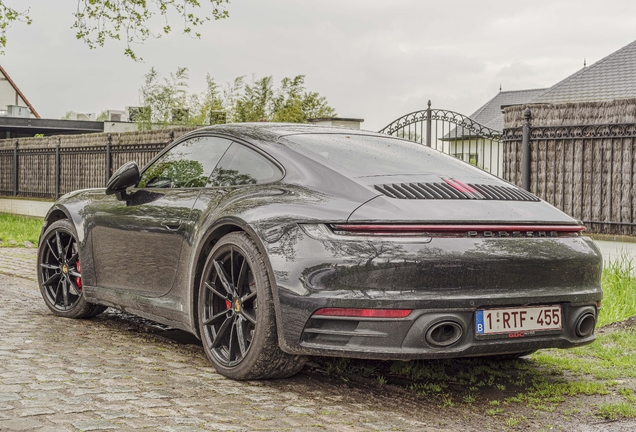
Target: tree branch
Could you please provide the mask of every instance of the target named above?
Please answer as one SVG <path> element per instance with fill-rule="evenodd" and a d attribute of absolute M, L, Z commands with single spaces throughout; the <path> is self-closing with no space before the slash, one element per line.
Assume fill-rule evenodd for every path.
<path fill-rule="evenodd" d="M 107 39 L 124 40 L 126 44 L 125 55 L 136 61 L 142 60 L 132 48 L 132 44 L 139 44 L 151 37 L 158 38 L 172 32 L 168 14 L 178 14 L 183 20 L 183 32 L 199 39 L 201 34 L 193 30 L 203 25 L 209 21 L 227 18 L 229 14 L 225 7 L 230 0 L 209 0 L 209 10 L 202 13 L 193 13 L 191 9 L 202 8 L 201 0 L 77 0 L 78 4 L 74 23 L 72 28 L 76 29 L 76 38 L 83 41 L 92 49 L 104 46 Z M 156 29 L 152 24 L 152 19 L 157 16 L 163 17 L 163 24 Z"/>

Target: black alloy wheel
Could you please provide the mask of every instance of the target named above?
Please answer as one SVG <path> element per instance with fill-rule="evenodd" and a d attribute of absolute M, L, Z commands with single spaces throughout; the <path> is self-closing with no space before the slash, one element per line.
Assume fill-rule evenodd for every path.
<path fill-rule="evenodd" d="M 253 241 L 244 232 L 235 232 L 227 235 L 217 242 L 209 254 L 202 274 L 199 292 L 199 330 L 206 355 L 218 372 L 227 377 L 239 380 L 251 379 L 284 378 L 295 374 L 301 369 L 305 361 L 304 357 L 290 355 L 283 352 L 278 345 L 274 308 L 268 273 L 263 256 Z"/>
<path fill-rule="evenodd" d="M 210 276 L 204 283 L 207 289 L 203 301 L 205 305 L 202 323 L 211 342 L 210 349 L 217 361 L 227 367 L 231 367 L 241 362 L 250 348 L 257 324 L 256 317 L 258 306 L 256 286 L 253 273 L 246 259 L 238 249 L 232 246 L 213 258 L 212 262 L 213 266 Z"/>
<path fill-rule="evenodd" d="M 72 318 L 87 318 L 92 317 L 104 311 L 105 307 L 86 302 L 82 295 L 82 285 L 81 266 L 79 255 L 79 249 L 74 228 L 68 220 L 59 220 L 50 225 L 43 235 L 38 249 L 38 276 L 41 293 L 49 309 L 57 315 Z"/>

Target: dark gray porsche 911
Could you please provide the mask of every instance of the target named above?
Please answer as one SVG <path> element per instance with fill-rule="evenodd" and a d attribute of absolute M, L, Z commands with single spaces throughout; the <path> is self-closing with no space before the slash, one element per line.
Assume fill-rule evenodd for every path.
<path fill-rule="evenodd" d="M 422 145 L 376 133 L 314 126 L 281 124 L 239 124 L 203 128 L 180 138 L 140 171 L 134 161 L 123 165 L 112 177 L 106 189 L 79 190 L 62 197 L 47 214 L 39 246 L 39 280 L 44 301 L 56 315 L 73 318 L 91 318 L 110 306 L 197 334 L 212 364 L 221 374 L 236 379 L 287 377 L 299 371 L 307 355 L 343 356 L 376 359 L 423 359 L 492 355 L 520 356 L 545 347 L 567 348 L 592 342 L 601 299 L 601 255 L 580 223 L 523 190 L 470 165 Z"/>

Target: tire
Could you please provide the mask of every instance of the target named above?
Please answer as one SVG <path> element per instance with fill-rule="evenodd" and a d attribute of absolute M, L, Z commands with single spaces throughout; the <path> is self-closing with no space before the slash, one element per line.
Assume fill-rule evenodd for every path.
<path fill-rule="evenodd" d="M 82 293 L 81 272 L 81 263 L 79 257 L 76 232 L 72 223 L 67 220 L 58 220 L 50 225 L 43 234 L 38 251 L 38 265 L 37 274 L 41 293 L 46 305 L 55 315 L 68 318 L 84 319 L 94 317 L 106 310 L 105 306 L 93 304 L 86 301 Z"/>
<path fill-rule="evenodd" d="M 272 293 L 264 258 L 254 242 L 243 232 L 233 232 L 220 239 L 209 254 L 204 267 L 199 288 L 198 316 L 200 334 L 206 356 L 221 375 L 236 380 L 268 379 L 289 377 L 300 371 L 306 361 L 305 357 L 291 355 L 283 352 L 279 347 Z"/>

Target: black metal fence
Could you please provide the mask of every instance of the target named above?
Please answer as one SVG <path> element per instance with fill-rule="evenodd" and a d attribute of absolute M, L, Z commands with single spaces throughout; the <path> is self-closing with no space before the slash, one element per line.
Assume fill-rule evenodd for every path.
<path fill-rule="evenodd" d="M 481 168 L 497 176 L 501 176 L 503 172 L 503 148 L 501 144 L 502 132 L 480 124 L 468 117 L 456 112 L 442 109 L 433 109 L 429 100 L 427 109 L 407 114 L 397 119 L 379 131 L 380 132 L 408 139 L 428 146 L 456 157 Z"/>
<path fill-rule="evenodd" d="M 636 226 L 636 213 L 634 207 L 634 184 L 636 140 L 636 124 L 616 124 L 537 127 L 530 125 L 531 111 L 526 109 L 524 127 L 503 130 L 504 159 L 503 178 L 524 188 L 575 218 L 581 220 L 591 232 L 634 235 Z"/>
<path fill-rule="evenodd" d="M 114 170 L 127 161 L 134 160 L 141 167 L 148 163 L 152 158 L 175 138 L 175 131 L 166 131 L 161 138 L 168 138 L 158 142 L 126 143 L 122 136 L 135 134 L 119 134 L 115 144 L 113 134 L 92 134 L 83 136 L 85 143 L 80 136 L 74 136 L 75 145 L 63 145 L 62 138 L 54 137 L 57 141 L 54 145 L 42 146 L 34 146 L 32 138 L 21 140 L 14 140 L 12 148 L 0 148 L 0 195 L 46 198 L 55 198 L 74 190 L 89 188 L 104 187 Z M 28 141 L 30 145 L 21 146 L 21 141 Z M 103 145 L 95 141 L 103 137 Z"/>

